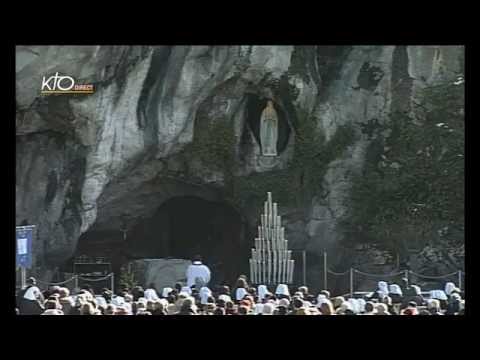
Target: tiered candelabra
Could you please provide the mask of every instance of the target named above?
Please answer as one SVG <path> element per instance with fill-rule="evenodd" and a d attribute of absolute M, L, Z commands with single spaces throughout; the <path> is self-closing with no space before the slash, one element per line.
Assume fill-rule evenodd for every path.
<path fill-rule="evenodd" d="M 261 224 L 258 228 L 258 235 L 255 241 L 255 249 L 253 247 L 250 262 L 250 275 L 251 281 L 255 284 L 267 284 L 274 285 L 282 283 L 287 284 L 292 283 L 293 278 L 294 260 L 291 259 L 291 250 L 288 250 L 288 240 L 285 239 L 284 229 L 281 225 L 281 216 L 278 215 L 277 203 L 272 203 L 272 197 L 271 192 L 267 192 L 267 200 L 264 204 L 264 211 L 260 218 Z"/>

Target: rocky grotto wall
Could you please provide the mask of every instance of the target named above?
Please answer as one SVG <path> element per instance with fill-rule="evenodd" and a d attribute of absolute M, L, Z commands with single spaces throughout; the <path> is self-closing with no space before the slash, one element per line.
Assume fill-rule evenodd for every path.
<path fill-rule="evenodd" d="M 93 231 L 130 231 L 154 214 L 164 203 L 175 197 L 190 196 L 226 204 L 238 212 L 253 233 L 266 192 L 271 190 L 284 220 L 289 243 L 295 249 L 306 249 L 308 253 L 308 281 L 313 286 L 318 285 L 321 278 L 319 257 L 325 249 L 330 253 L 331 267 L 346 267 L 368 256 L 343 242 L 346 236 L 341 222 L 349 216 L 351 184 L 368 162 L 367 153 L 376 138 L 388 138 L 391 112 L 414 113 L 412 105 L 422 89 L 446 80 L 454 80 L 463 69 L 463 48 L 455 46 L 110 46 L 18 46 L 16 52 L 17 131 L 16 204 L 17 225 L 24 221 L 38 226 L 35 263 L 39 276 L 45 277 L 74 254 L 81 235 Z M 272 97 L 280 115 L 279 156 L 270 162 L 261 156 L 256 122 L 265 97 Z M 78 83 L 94 83 L 96 90 L 92 95 L 40 96 L 41 77 L 58 72 L 75 77 Z M 383 126 L 382 132 L 372 130 L 372 124 Z"/>

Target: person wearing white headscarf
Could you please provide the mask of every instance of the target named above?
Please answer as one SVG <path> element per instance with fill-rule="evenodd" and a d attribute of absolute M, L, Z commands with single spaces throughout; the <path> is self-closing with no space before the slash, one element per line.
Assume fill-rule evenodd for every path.
<path fill-rule="evenodd" d="M 326 296 L 327 295 L 321 294 L 320 293 L 317 297 L 317 307 L 320 307 L 322 303 L 326 303 L 328 300 Z"/>
<path fill-rule="evenodd" d="M 287 285 L 285 284 L 279 284 L 276 289 L 275 294 L 278 295 L 290 296 L 289 290 Z"/>
<path fill-rule="evenodd" d="M 154 284 L 152 283 L 144 292 L 144 296 L 147 300 L 151 300 L 155 301 L 159 299 L 159 298 L 154 288 Z"/>
<path fill-rule="evenodd" d="M 163 298 L 167 298 L 169 295 L 171 291 L 172 293 L 173 289 L 170 287 L 166 287 L 164 288 L 163 288 L 162 292 L 162 296 Z"/>
<path fill-rule="evenodd" d="M 238 301 L 242 300 L 245 296 L 246 295 L 248 295 L 248 293 L 245 288 L 237 288 L 235 292 L 235 299 Z"/>
<path fill-rule="evenodd" d="M 336 311 L 337 315 L 344 315 L 353 313 L 353 308 L 351 303 L 347 301 L 344 301 Z"/>
<path fill-rule="evenodd" d="M 264 296 L 268 293 L 268 289 L 266 285 L 259 285 L 258 288 L 257 293 L 258 291 L 258 296 L 261 302 L 266 297 Z"/>
<path fill-rule="evenodd" d="M 389 294 L 388 286 L 387 282 L 383 281 L 379 281 L 378 283 L 378 287 L 377 292 L 379 293 L 380 297 L 384 296 Z"/>
<path fill-rule="evenodd" d="M 211 290 L 207 287 L 202 287 L 199 293 L 201 301 L 199 302 L 203 305 L 207 304 L 208 303 L 208 299 L 212 294 Z"/>
<path fill-rule="evenodd" d="M 118 306 L 122 306 L 125 302 L 124 298 L 121 296 L 116 296 L 112 299 L 111 303 L 118 307 Z"/>
<path fill-rule="evenodd" d="M 349 302 L 351 305 L 352 311 L 356 314 L 358 314 L 360 311 L 360 307 L 358 303 L 357 299 L 354 298 L 350 298 L 346 301 Z"/>
<path fill-rule="evenodd" d="M 361 313 L 365 312 L 365 308 L 366 302 L 364 299 L 360 298 L 357 302 L 359 306 L 359 312 Z"/>
<path fill-rule="evenodd" d="M 401 289 L 399 285 L 395 284 L 391 284 L 389 287 L 389 295 L 392 301 L 392 303 L 400 303 L 402 302 L 403 294 Z"/>
<path fill-rule="evenodd" d="M 456 288 L 455 284 L 452 282 L 447 282 L 445 286 L 445 290 L 444 290 L 447 295 L 450 295 L 452 291 Z"/>
<path fill-rule="evenodd" d="M 226 294 L 222 294 L 218 296 L 218 300 L 220 300 L 226 303 L 228 302 L 232 302 L 232 300 L 230 296 Z"/>

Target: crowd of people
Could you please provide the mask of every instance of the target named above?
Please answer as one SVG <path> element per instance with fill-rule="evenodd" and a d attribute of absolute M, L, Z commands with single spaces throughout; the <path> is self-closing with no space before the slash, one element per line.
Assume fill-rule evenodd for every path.
<path fill-rule="evenodd" d="M 462 297 L 462 292 L 451 282 L 446 283 L 444 290 L 434 290 L 425 295 L 418 286 L 409 284 L 406 278 L 399 284 L 380 281 L 373 292 L 358 298 L 354 297 L 347 298 L 340 296 L 332 297 L 329 291 L 323 290 L 313 295 L 306 286 L 294 288 L 281 284 L 271 288 L 265 285 L 249 286 L 247 276 L 241 275 L 232 289 L 225 285 L 211 289 L 205 284 L 198 289 L 196 283 L 189 286 L 177 282 L 173 288 L 167 287 L 158 292 L 153 283 L 145 289 L 139 286 L 130 289 L 123 285 L 116 295 L 106 288 L 97 295 L 89 285 L 85 286 L 72 296 L 68 288 L 53 286 L 42 292 L 37 286 L 34 278 L 28 279 L 28 285 L 18 295 L 16 314 L 65 315 L 464 315 L 465 301 Z"/>

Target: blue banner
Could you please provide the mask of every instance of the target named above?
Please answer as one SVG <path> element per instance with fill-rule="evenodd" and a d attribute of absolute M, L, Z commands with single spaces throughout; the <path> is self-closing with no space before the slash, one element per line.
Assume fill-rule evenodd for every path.
<path fill-rule="evenodd" d="M 32 245 L 33 231 L 36 226 L 21 226 L 16 228 L 16 267 L 31 268 L 32 266 Z"/>

